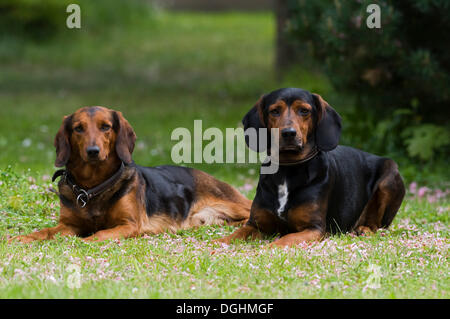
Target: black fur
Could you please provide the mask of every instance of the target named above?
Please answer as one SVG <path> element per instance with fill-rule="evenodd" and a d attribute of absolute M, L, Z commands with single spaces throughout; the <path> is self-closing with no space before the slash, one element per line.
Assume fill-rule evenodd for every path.
<path fill-rule="evenodd" d="M 325 220 L 318 219 L 314 227 L 323 228 L 332 233 L 350 231 L 356 222 L 373 193 L 375 185 L 381 174 L 381 168 L 388 159 L 374 155 L 347 146 L 339 146 L 330 152 L 320 152 L 318 156 L 305 163 L 293 166 L 281 166 L 276 174 L 261 174 L 254 201 L 261 208 L 265 208 L 275 213 L 278 208 L 278 187 L 286 180 L 289 192 L 287 204 L 279 219 L 278 232 L 284 234 L 294 231 L 286 220 L 288 210 L 306 203 L 325 200 L 329 202 Z"/>
<path fill-rule="evenodd" d="M 314 127 L 307 139 L 310 149 L 317 149 L 318 153 L 311 159 L 297 164 L 281 166 L 276 174 L 261 174 L 257 188 L 248 225 L 259 228 L 256 219 L 262 217 L 253 215 L 254 211 L 267 211 L 276 216 L 277 225 L 271 225 L 278 233 L 283 234 L 298 232 L 299 225 L 290 225 L 288 221 L 288 212 L 293 208 L 300 207 L 304 204 L 317 203 L 327 211 L 318 211 L 312 218 L 309 225 L 306 224 L 300 227 L 318 229 L 322 232 L 346 232 L 352 230 L 368 203 L 373 197 L 381 180 L 387 177 L 387 190 L 391 195 L 392 200 L 387 199 L 386 213 L 383 218 L 381 227 L 388 227 L 399 207 L 404 194 L 404 186 L 395 164 L 392 160 L 371 154 L 347 146 L 338 146 L 341 130 L 341 118 L 338 113 L 317 95 L 302 89 L 291 88 L 277 90 L 263 96 L 258 102 L 246 115 L 243 120 L 244 128 L 253 127 L 257 128 L 264 127 L 268 117 L 268 107 L 280 100 L 285 101 L 287 105 L 291 105 L 295 100 L 301 100 L 311 105 Z M 281 213 L 279 189 L 281 184 L 283 189 L 285 182 L 287 186 L 288 194 L 286 205 Z M 259 231 L 265 232 L 264 228 Z"/>
<path fill-rule="evenodd" d="M 187 217 L 192 204 L 195 199 L 195 183 L 191 168 L 164 165 L 166 166 L 150 167 L 135 166 L 140 177 L 141 183 L 144 183 L 146 207 L 147 213 L 149 216 L 157 212 L 164 212 L 175 218 L 183 220 Z"/>

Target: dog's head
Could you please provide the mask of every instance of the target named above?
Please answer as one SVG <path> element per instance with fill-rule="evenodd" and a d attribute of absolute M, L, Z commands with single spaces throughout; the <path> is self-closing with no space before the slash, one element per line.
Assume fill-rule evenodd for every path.
<path fill-rule="evenodd" d="M 242 121 L 245 129 L 252 127 L 256 129 L 263 128 L 269 129 L 268 142 L 264 144 L 270 147 L 270 129 L 275 128 L 279 128 L 279 136 L 278 143 L 280 163 L 292 163 L 303 159 L 313 152 L 315 148 L 322 151 L 329 151 L 335 148 L 338 144 L 341 131 L 341 117 L 320 95 L 311 93 L 305 90 L 296 88 L 283 88 L 262 96 L 255 105 L 245 116 Z M 264 151 L 264 149 L 257 148 L 253 151 Z M 259 140 L 257 145 L 265 145 L 259 143 Z M 247 139 L 247 145 L 250 145 Z"/>
<path fill-rule="evenodd" d="M 71 115 L 64 117 L 63 122 L 55 138 L 54 144 L 56 148 L 56 156 L 55 166 L 60 167 L 64 166 L 71 160 L 80 160 L 85 163 L 96 164 L 103 162 L 112 156 L 115 156 L 128 165 L 133 161 L 131 155 L 134 149 L 136 136 L 132 128 L 121 112 L 116 111 L 101 107 L 85 107 L 78 110 Z"/>

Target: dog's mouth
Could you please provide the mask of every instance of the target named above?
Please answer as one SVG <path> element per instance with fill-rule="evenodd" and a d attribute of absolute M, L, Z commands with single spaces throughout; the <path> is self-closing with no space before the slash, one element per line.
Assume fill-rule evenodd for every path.
<path fill-rule="evenodd" d="M 280 163 L 288 164 L 298 162 L 296 161 L 301 160 L 304 149 L 304 147 L 299 145 L 287 145 L 279 148 L 279 159 Z"/>
<path fill-rule="evenodd" d="M 299 145 L 293 145 L 289 146 L 282 147 L 279 149 L 279 153 L 285 155 L 298 155 L 303 149 L 304 148 Z"/>
<path fill-rule="evenodd" d="M 108 157 L 103 158 L 103 157 L 100 156 L 96 157 L 90 157 L 88 156 L 86 160 L 86 162 L 92 165 L 97 165 L 105 161 Z"/>

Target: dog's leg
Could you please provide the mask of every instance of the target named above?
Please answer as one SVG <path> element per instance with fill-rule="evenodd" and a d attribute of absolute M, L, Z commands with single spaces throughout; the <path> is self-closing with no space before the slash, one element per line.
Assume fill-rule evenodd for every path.
<path fill-rule="evenodd" d="M 229 244 L 234 240 L 245 240 L 248 238 L 252 239 L 256 239 L 263 238 L 263 234 L 273 234 L 280 233 L 280 231 L 276 216 L 266 209 L 262 209 L 254 205 L 252 208 L 251 218 L 249 220 L 244 226 L 238 229 L 230 235 L 215 241 L 218 242 Z"/>
<path fill-rule="evenodd" d="M 277 247 L 294 246 L 302 242 L 309 241 L 318 241 L 324 237 L 324 232 L 318 229 L 308 229 L 303 231 L 295 233 L 291 233 L 283 236 L 269 245 L 269 247 Z"/>
<path fill-rule="evenodd" d="M 219 212 L 223 215 L 223 219 L 230 225 L 241 226 L 247 222 L 250 214 L 250 205 L 245 205 L 241 203 L 223 202 L 224 203 L 213 206 L 212 208 Z"/>
<path fill-rule="evenodd" d="M 190 215 L 182 227 L 187 228 L 196 227 L 206 225 L 221 225 L 225 224 L 238 226 L 245 224 L 248 220 L 250 208 L 243 207 L 242 205 L 223 201 L 217 201 L 206 204 L 208 205 L 195 206 Z"/>
<path fill-rule="evenodd" d="M 83 239 L 85 241 L 101 241 L 109 239 L 122 239 L 126 238 L 135 237 L 139 234 L 135 225 L 128 224 L 126 225 L 120 225 L 113 228 L 108 229 L 99 231 L 90 236 Z"/>
<path fill-rule="evenodd" d="M 382 175 L 378 181 L 373 194 L 357 222 L 354 227 L 355 232 L 359 235 L 364 234 L 370 234 L 377 231 L 381 227 L 387 228 L 391 223 L 401 205 L 405 192 L 404 184 L 398 171 L 397 166 L 392 160 L 387 160 L 384 166 Z"/>
<path fill-rule="evenodd" d="M 249 217 L 252 202 L 233 187 L 223 182 L 216 179 L 207 173 L 200 171 L 193 172 L 196 183 L 196 200 L 189 213 L 189 222 L 194 226 L 213 224 L 223 225 L 225 221 L 230 225 L 241 225 L 246 223 Z"/>
<path fill-rule="evenodd" d="M 220 239 L 219 239 L 214 242 L 221 243 L 230 244 L 232 241 L 237 240 L 245 240 L 249 238 L 252 239 L 262 238 L 262 234 L 258 231 L 258 229 L 250 225 L 244 225 L 244 226 L 238 229 L 230 235 Z"/>
<path fill-rule="evenodd" d="M 145 207 L 143 203 L 137 199 L 138 197 L 135 189 L 134 189 L 120 199 L 110 211 L 108 216 L 109 218 L 110 228 L 103 229 L 98 231 L 92 235 L 82 239 L 85 241 L 101 241 L 109 239 L 121 239 L 135 237 L 142 233 L 143 229 L 143 222 L 142 218 L 147 216 L 145 211 Z"/>
<path fill-rule="evenodd" d="M 73 236 L 77 235 L 77 230 L 70 226 L 63 224 L 58 224 L 57 226 L 43 229 L 39 231 L 26 235 L 17 236 L 9 240 L 9 242 L 16 241 L 23 243 L 27 243 L 38 240 L 42 240 L 53 239 L 56 234 L 60 234 L 62 236 Z"/>

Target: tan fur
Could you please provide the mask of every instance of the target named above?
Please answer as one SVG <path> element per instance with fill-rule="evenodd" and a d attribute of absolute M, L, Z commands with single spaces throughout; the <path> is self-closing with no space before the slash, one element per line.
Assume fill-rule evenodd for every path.
<path fill-rule="evenodd" d="M 315 224 L 321 224 L 321 222 L 325 220 L 325 213 L 327 209 L 325 204 L 320 202 L 312 202 L 310 203 L 306 203 L 291 209 L 288 212 L 288 221 L 290 225 L 295 225 L 296 229 L 300 231 L 307 227 L 308 225 Z"/>
<path fill-rule="evenodd" d="M 249 200 L 233 187 L 216 179 L 207 173 L 200 171 L 195 171 L 194 176 L 197 186 L 196 193 L 199 199 L 193 205 L 190 210 L 188 219 L 184 222 L 183 227 L 191 227 L 195 226 L 217 224 L 221 225 L 225 223 L 234 225 L 245 223 L 249 216 L 252 202 Z"/>
<path fill-rule="evenodd" d="M 275 241 L 268 246 L 271 247 L 277 246 L 280 247 L 291 246 L 295 246 L 302 242 L 309 241 L 316 241 L 320 240 L 324 237 L 324 233 L 317 229 L 307 229 L 300 232 L 292 233 L 286 235 Z"/>
<path fill-rule="evenodd" d="M 283 100 L 280 100 L 268 107 L 268 120 L 267 129 L 276 128 L 280 129 L 280 138 L 279 142 L 280 152 L 283 148 L 283 139 L 281 135 L 281 131 L 286 128 L 293 128 L 297 132 L 296 139 L 296 143 L 302 145 L 303 147 L 302 151 L 297 154 L 286 153 L 288 154 L 280 153 L 280 163 L 287 163 L 301 160 L 309 156 L 312 150 L 308 142 L 308 135 L 313 129 L 313 121 L 311 113 L 307 115 L 303 116 L 299 114 L 300 109 L 312 110 L 312 106 L 305 102 L 306 101 L 298 100 L 294 101 L 289 107 Z M 271 114 L 271 110 L 278 110 L 279 115 L 275 116 Z"/>
<path fill-rule="evenodd" d="M 375 185 L 373 194 L 353 228 L 357 234 L 368 234 L 376 232 L 380 228 L 389 226 L 400 207 L 405 192 L 396 192 L 397 189 L 403 189 L 398 185 L 403 185 L 403 183 L 398 170 L 397 164 L 391 160 L 387 160 L 384 165 L 383 170 L 383 174 L 376 185 Z"/>
<path fill-rule="evenodd" d="M 238 229 L 230 235 L 220 239 L 218 239 L 214 242 L 220 243 L 229 244 L 236 240 L 240 240 L 255 239 L 262 238 L 262 233 L 258 231 L 258 229 L 250 225 L 244 225 L 244 226 Z"/>

